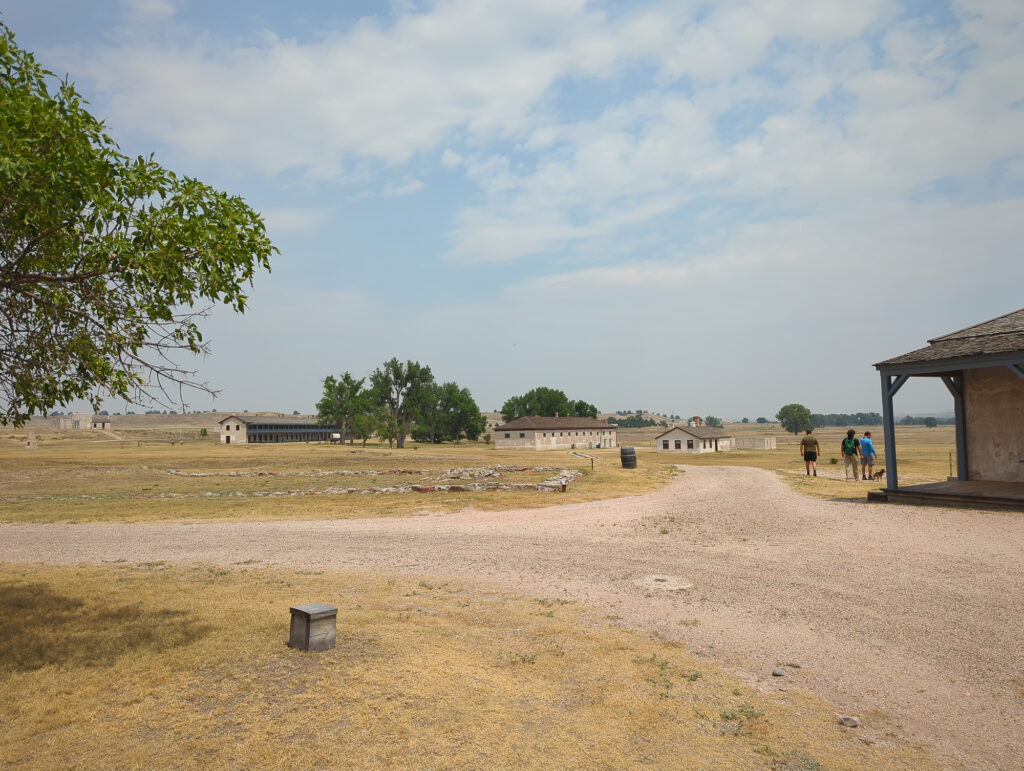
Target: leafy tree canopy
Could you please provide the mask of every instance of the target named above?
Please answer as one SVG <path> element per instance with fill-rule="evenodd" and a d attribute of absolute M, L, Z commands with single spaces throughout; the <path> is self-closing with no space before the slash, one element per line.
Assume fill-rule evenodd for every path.
<path fill-rule="evenodd" d="M 447 441 L 457 442 L 464 438 L 474 440 L 478 438 L 486 426 L 486 419 L 482 414 L 468 389 L 459 387 L 454 381 L 441 384 L 432 384 L 424 390 L 415 423 L 412 429 L 412 435 L 415 440 L 436 443 Z"/>
<path fill-rule="evenodd" d="M 721 419 L 713 415 L 709 415 L 704 418 L 704 424 L 709 427 L 716 428 L 723 428 L 723 423 Z"/>
<path fill-rule="evenodd" d="M 596 406 L 581 400 L 572 402 L 571 411 L 572 416 L 577 417 L 586 417 L 597 418 L 598 412 Z"/>
<path fill-rule="evenodd" d="M 427 390 L 434 381 L 430 367 L 410 360 L 404 363 L 393 357 L 370 375 L 372 398 L 385 409 L 389 417 L 387 422 L 386 431 L 393 436 L 399 448 L 404 448 L 405 438 L 426 396 Z"/>
<path fill-rule="evenodd" d="M 810 410 L 801 404 L 794 403 L 783 406 L 777 413 L 776 418 L 785 430 L 796 434 L 814 427 L 811 417 Z"/>
<path fill-rule="evenodd" d="M 506 422 L 527 416 L 546 416 L 551 417 L 556 415 L 578 417 L 597 417 L 597 407 L 582 400 L 576 401 L 570 400 L 563 391 L 546 387 L 537 387 L 523 395 L 509 398 L 502 407 L 502 417 Z"/>
<path fill-rule="evenodd" d="M 357 414 L 368 412 L 369 398 L 364 386 L 365 378 L 356 379 L 347 371 L 337 378 L 328 375 L 323 381 L 323 396 L 317 404 L 318 422 L 322 425 L 335 425 L 340 427 L 342 442 L 350 432 L 352 420 Z"/>
<path fill-rule="evenodd" d="M 276 250 L 266 236 L 262 218 L 238 198 L 167 170 L 150 158 L 122 155 L 103 123 L 85 110 L 84 101 L 71 82 L 60 82 L 17 45 L 10 29 L 0 22 L 0 424 L 21 425 L 31 416 L 76 399 L 88 399 L 96 410 L 104 393 L 130 401 L 169 397 L 169 387 L 181 398 L 183 387 L 211 390 L 173 360 L 176 353 L 208 350 L 197 321 L 217 302 L 244 312 L 247 298 L 243 289 Z"/>

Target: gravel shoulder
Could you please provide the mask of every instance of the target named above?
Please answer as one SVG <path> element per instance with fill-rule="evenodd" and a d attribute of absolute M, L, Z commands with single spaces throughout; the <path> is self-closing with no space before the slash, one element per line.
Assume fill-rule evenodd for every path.
<path fill-rule="evenodd" d="M 564 597 L 601 608 L 625 625 L 684 642 L 690 650 L 720 661 L 761 689 L 808 688 L 834 703 L 839 711 L 861 716 L 865 738 L 900 737 L 933 745 L 938 754 L 974 767 L 1012 769 L 1024 767 L 1020 727 L 1024 693 L 1024 516 L 1017 514 L 818 500 L 796 494 L 770 472 L 744 467 L 687 467 L 686 472 L 661 491 L 637 497 L 525 510 L 475 511 L 391 519 L 191 524 L 0 525 L 0 560 L 54 563 L 170 561 L 230 564 L 252 560 L 285 567 L 327 567 L 467 579 L 527 596 Z M 783 667 L 786 677 L 771 678 L 773 667 Z"/>

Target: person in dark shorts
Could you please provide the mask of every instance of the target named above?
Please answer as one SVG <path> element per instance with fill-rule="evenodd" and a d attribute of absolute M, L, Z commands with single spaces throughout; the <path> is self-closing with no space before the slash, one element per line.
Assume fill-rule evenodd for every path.
<path fill-rule="evenodd" d="M 877 457 L 877 452 L 874 447 L 870 431 L 865 431 L 860 440 L 861 470 L 862 480 L 869 480 L 873 478 L 874 472 L 873 466 Z"/>
<path fill-rule="evenodd" d="M 817 477 L 817 468 L 816 463 L 820 450 L 820 446 L 818 440 L 812 436 L 812 429 L 807 429 L 805 437 L 801 438 L 800 449 L 805 463 L 805 467 L 807 475 L 811 475 L 813 467 L 813 475 Z"/>

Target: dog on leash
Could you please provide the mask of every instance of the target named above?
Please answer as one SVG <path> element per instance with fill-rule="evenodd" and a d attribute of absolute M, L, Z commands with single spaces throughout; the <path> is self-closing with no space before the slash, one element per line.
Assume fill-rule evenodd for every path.
<path fill-rule="evenodd" d="M 871 476 L 874 481 L 879 481 L 885 474 L 885 470 L 883 469 L 876 472 Z"/>

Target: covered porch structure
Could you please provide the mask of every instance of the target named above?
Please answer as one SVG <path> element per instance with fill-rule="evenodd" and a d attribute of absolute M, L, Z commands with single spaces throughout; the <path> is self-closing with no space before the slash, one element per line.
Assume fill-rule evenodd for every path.
<path fill-rule="evenodd" d="M 875 364 L 881 378 L 885 451 L 886 489 L 868 494 L 869 500 L 1010 508 L 1024 510 L 1024 308 L 963 330 L 930 340 L 927 347 Z M 894 396 L 911 377 L 939 377 L 954 398 L 957 476 L 941 482 L 900 487 L 899 482 L 893 403 Z"/>

